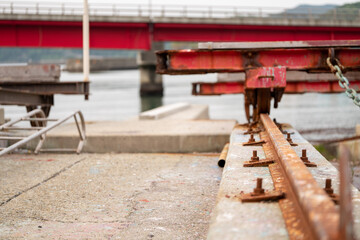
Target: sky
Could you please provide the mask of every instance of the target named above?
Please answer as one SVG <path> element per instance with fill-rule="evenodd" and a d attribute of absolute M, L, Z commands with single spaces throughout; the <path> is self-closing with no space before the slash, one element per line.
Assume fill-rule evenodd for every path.
<path fill-rule="evenodd" d="M 301 4 L 309 4 L 316 5 L 331 4 L 342 5 L 346 3 L 351 3 L 356 2 L 356 0 L 352 1 L 344 0 L 270 0 L 253 0 L 249 1 L 229 0 L 214 1 L 208 0 L 207 1 L 201 0 L 182 0 L 177 2 L 166 0 L 117 0 L 88 0 L 89 3 L 104 3 L 127 4 L 144 4 L 149 5 L 149 3 L 156 5 L 186 5 L 215 6 L 229 6 L 252 7 L 265 7 L 288 8 L 292 8 L 297 6 Z M 82 0 L 61 0 L 57 1 L 43 0 L 14 0 L 11 2 L 53 2 L 60 3 L 58 2 L 71 3 L 82 3 Z"/>

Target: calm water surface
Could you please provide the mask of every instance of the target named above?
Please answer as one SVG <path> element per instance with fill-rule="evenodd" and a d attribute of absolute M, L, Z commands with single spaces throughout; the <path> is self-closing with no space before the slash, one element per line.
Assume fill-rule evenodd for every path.
<path fill-rule="evenodd" d="M 244 99 L 242 95 L 204 96 L 191 96 L 191 82 L 200 81 L 216 81 L 216 74 L 175 76 L 164 76 L 164 86 L 165 90 L 163 99 L 141 99 L 138 94 L 139 88 L 139 70 L 127 70 L 125 71 L 115 71 L 91 73 L 90 97 L 88 101 L 84 101 L 84 96 L 60 95 L 55 95 L 55 104 L 52 108 L 50 117 L 59 118 L 73 111 L 80 109 L 84 114 L 86 121 L 120 121 L 136 115 L 142 110 L 158 104 L 169 104 L 179 102 L 187 102 L 195 104 L 208 104 L 211 119 L 235 119 L 242 123 L 246 121 L 244 111 Z M 307 132 L 316 129 L 328 129 L 311 135 L 310 139 L 323 139 L 353 135 L 356 123 L 360 123 L 360 108 L 356 106 L 343 94 L 309 94 L 299 95 L 284 95 L 278 109 L 273 109 L 270 115 L 279 121 L 289 123 L 299 130 Z M 6 117 L 20 116 L 26 112 L 24 107 L 5 106 Z M 62 72 L 61 81 L 82 81 L 82 73 Z"/>

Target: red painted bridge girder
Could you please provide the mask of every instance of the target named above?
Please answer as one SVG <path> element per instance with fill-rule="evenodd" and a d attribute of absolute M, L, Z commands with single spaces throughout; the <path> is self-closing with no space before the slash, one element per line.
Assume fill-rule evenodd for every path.
<path fill-rule="evenodd" d="M 142 23 L 106 22 L 90 22 L 90 47 L 101 49 L 150 49 L 151 41 L 205 41 L 222 42 L 283 41 L 316 40 L 349 40 L 360 39 L 360 27 L 328 27 L 306 26 L 273 26 L 217 24 L 193 24 L 163 23 L 150 23 L 146 22 Z M 40 21 L 18 20 L 0 20 L 0 47 L 36 47 L 59 48 L 82 48 L 82 22 L 58 21 Z"/>
<path fill-rule="evenodd" d="M 185 24 L 163 23 L 158 23 L 154 25 L 154 40 L 159 41 L 190 41 L 235 42 L 272 41 L 296 41 L 319 40 L 355 40 L 360 39 L 360 27 L 327 27 L 295 26 L 245 25 L 204 24 Z"/>
<path fill-rule="evenodd" d="M 66 48 L 82 48 L 82 22 L 30 21 L 17 21 L 12 20 L 8 21 L 0 21 L 0 46 L 5 47 L 11 47 Z M 90 22 L 90 48 L 109 49 L 150 49 L 150 44 L 149 24 L 144 23 L 123 23 L 101 22 Z"/>

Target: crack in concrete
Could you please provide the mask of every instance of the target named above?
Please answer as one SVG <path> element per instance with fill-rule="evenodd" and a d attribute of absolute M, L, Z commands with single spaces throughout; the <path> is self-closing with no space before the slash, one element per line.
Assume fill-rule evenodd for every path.
<path fill-rule="evenodd" d="M 114 220 L 110 221 L 73 221 L 53 220 L 45 218 L 39 217 L 26 217 L 29 219 L 35 220 L 37 221 L 48 222 L 65 223 L 63 224 L 72 223 L 84 224 L 91 223 L 128 223 L 125 221 Z"/>
<path fill-rule="evenodd" d="M 19 192 L 13 196 L 6 200 L 1 203 L 0 202 L 0 207 L 6 204 L 12 200 L 18 197 L 24 193 L 25 193 L 35 188 L 40 186 L 44 183 L 45 183 L 61 174 L 62 173 L 66 171 L 75 165 L 79 163 L 84 160 L 86 159 L 84 158 L 81 159 L 63 168 L 49 177 L 38 183 L 24 190 Z"/>
<path fill-rule="evenodd" d="M 129 211 L 129 212 L 124 218 L 128 220 L 128 218 L 130 218 L 134 213 L 135 212 L 137 211 L 137 208 L 136 208 L 139 202 L 138 201 L 134 201 L 135 198 L 140 195 L 144 193 L 144 192 L 139 191 L 138 193 L 133 193 L 130 197 L 129 199 L 131 207 L 131 211 Z"/>

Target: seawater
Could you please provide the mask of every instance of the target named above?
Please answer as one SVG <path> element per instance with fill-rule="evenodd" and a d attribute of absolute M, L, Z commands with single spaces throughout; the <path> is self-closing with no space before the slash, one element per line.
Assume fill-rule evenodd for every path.
<path fill-rule="evenodd" d="M 158 106 L 179 102 L 186 102 L 194 104 L 208 104 L 211 119 L 235 119 L 242 123 L 246 122 L 244 107 L 244 95 L 200 96 L 191 96 L 191 82 L 204 81 L 216 81 L 216 74 L 194 75 L 163 76 L 164 94 L 163 98 L 139 98 L 139 70 L 124 70 L 122 71 L 111 71 L 90 73 L 90 99 L 86 101 L 82 95 L 55 95 L 55 105 L 51 108 L 50 118 L 60 118 L 76 110 L 82 110 L 86 121 L 121 121 L 137 115 L 143 110 Z M 324 94 L 309 93 L 296 95 L 284 95 L 277 109 L 272 109 L 270 116 L 276 118 L 278 122 L 284 122 L 292 124 L 297 129 L 303 131 L 315 129 L 347 129 L 347 133 L 336 132 L 336 136 L 329 136 L 329 133 L 315 134 L 312 138 L 327 139 L 333 137 L 353 135 L 356 123 L 360 123 L 360 108 L 354 105 L 350 99 L 344 94 Z M 6 117 L 17 117 L 26 113 L 25 107 L 11 106 L 4 106 Z M 62 72 L 60 81 L 81 81 L 83 78 L 81 73 Z"/>

